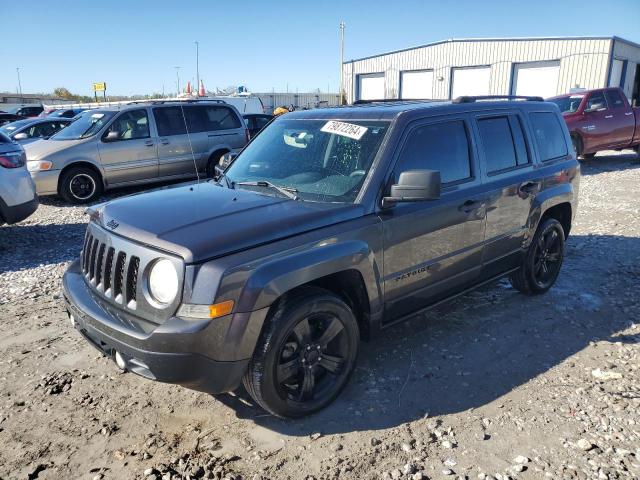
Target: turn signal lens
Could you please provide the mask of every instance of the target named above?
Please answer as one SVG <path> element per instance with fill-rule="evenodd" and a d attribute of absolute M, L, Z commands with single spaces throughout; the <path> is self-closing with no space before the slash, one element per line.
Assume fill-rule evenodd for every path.
<path fill-rule="evenodd" d="M 215 318 L 229 314 L 233 309 L 234 301 L 230 300 L 209 306 L 209 318 Z"/>
<path fill-rule="evenodd" d="M 27 169 L 30 171 L 44 171 L 51 170 L 53 166 L 52 162 L 48 161 L 28 161 L 27 164 Z"/>

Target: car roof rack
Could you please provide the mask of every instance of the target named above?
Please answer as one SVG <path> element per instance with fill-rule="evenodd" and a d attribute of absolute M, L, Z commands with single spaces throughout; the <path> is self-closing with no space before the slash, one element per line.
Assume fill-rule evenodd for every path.
<path fill-rule="evenodd" d="M 134 100 L 127 103 L 126 105 L 139 104 L 143 103 L 147 103 L 155 105 L 157 104 L 174 103 L 195 103 L 200 102 L 223 103 L 221 104 L 227 103 L 220 99 L 202 98 L 198 99 L 178 99 L 156 100 Z"/>
<path fill-rule="evenodd" d="M 456 104 L 463 103 L 471 103 L 475 102 L 479 100 L 512 100 L 535 101 L 542 102 L 545 100 L 539 96 L 530 96 L 508 95 L 487 95 L 485 96 L 460 96 L 452 100 L 452 103 Z"/>
<path fill-rule="evenodd" d="M 361 105 L 375 103 L 409 103 L 430 102 L 438 101 L 439 100 L 429 99 L 373 99 L 361 100 L 363 99 L 354 101 L 352 105 Z"/>

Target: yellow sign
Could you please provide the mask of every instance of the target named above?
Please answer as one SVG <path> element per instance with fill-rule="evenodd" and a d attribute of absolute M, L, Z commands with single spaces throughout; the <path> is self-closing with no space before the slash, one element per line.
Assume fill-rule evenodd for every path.
<path fill-rule="evenodd" d="M 93 91 L 105 91 L 106 89 L 106 82 L 102 82 L 98 83 L 93 83 Z"/>

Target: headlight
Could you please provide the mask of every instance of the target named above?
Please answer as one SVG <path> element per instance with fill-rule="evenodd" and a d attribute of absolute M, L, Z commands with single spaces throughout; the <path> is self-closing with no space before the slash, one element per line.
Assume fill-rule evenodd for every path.
<path fill-rule="evenodd" d="M 28 171 L 44 171 L 51 170 L 53 166 L 52 162 L 40 160 L 41 161 L 27 161 L 27 167 Z"/>
<path fill-rule="evenodd" d="M 150 295 L 159 303 L 166 304 L 170 303 L 177 297 L 179 284 L 178 275 L 172 262 L 167 259 L 162 259 L 155 262 L 150 271 L 148 283 Z"/>

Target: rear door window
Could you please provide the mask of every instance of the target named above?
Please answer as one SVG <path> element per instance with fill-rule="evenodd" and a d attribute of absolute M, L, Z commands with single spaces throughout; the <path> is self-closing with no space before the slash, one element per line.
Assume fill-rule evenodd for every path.
<path fill-rule="evenodd" d="M 562 126 L 556 114 L 549 112 L 532 112 L 529 116 L 533 130 L 536 144 L 540 157 L 541 162 L 547 161 L 566 156 L 568 153 L 567 144 Z"/>
<path fill-rule="evenodd" d="M 229 108 L 221 106 L 205 106 L 206 112 L 207 130 L 210 131 L 233 129 L 241 128 L 242 124 L 234 111 Z"/>
<path fill-rule="evenodd" d="M 488 174 L 496 173 L 505 170 L 519 166 L 525 165 L 529 163 L 529 158 L 520 122 L 518 117 L 513 115 L 494 117 L 478 119 L 478 127 L 485 156 L 485 160 Z"/>
<path fill-rule="evenodd" d="M 604 93 L 610 108 L 616 109 L 620 108 L 624 108 L 625 106 L 624 102 L 618 90 L 608 90 Z"/>
<path fill-rule="evenodd" d="M 188 109 L 185 109 L 185 114 L 183 117 L 183 107 L 175 106 L 170 107 L 166 107 L 154 108 L 153 112 L 157 127 L 159 136 L 164 136 L 181 135 L 187 133 L 185 116 Z"/>
<path fill-rule="evenodd" d="M 400 173 L 408 170 L 419 169 L 428 169 L 440 171 L 443 184 L 450 184 L 460 182 L 472 178 L 471 161 L 468 136 L 464 121 L 460 120 L 421 126 L 411 132 L 402 149 L 395 172 L 395 180 L 397 181 Z"/>

